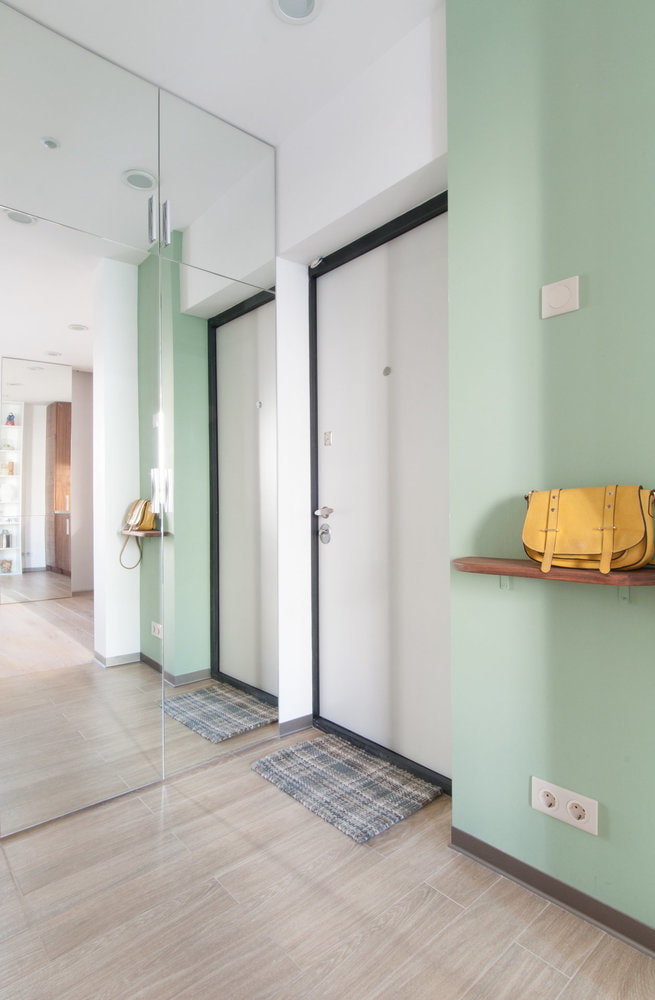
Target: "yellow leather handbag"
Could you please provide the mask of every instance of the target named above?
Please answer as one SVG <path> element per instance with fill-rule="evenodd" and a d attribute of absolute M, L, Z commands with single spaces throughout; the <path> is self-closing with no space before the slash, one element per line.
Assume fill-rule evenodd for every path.
<path fill-rule="evenodd" d="M 151 501 L 144 499 L 139 499 L 131 503 L 126 513 L 122 529 L 122 533 L 127 536 L 124 541 L 119 556 L 119 562 L 125 569 L 135 569 L 142 560 L 142 547 L 139 532 L 155 530 L 156 524 Z M 123 556 L 130 536 L 134 536 L 138 551 L 137 561 L 130 565 L 124 563 Z"/>
<path fill-rule="evenodd" d="M 655 550 L 653 523 L 654 492 L 635 485 L 626 486 L 609 485 L 604 487 L 561 489 L 531 492 L 526 498 L 528 505 L 522 538 L 526 554 L 541 565 L 542 572 L 548 573 L 552 566 L 599 570 L 604 575 L 615 569 L 636 569 L 653 561 Z"/>

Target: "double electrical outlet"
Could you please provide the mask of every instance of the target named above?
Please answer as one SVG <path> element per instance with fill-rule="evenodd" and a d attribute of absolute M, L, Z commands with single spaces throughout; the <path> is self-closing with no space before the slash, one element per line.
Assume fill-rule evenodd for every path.
<path fill-rule="evenodd" d="M 561 821 L 594 835 L 598 836 L 598 801 L 589 798 L 533 776 L 532 783 L 531 804 L 533 808 Z"/>

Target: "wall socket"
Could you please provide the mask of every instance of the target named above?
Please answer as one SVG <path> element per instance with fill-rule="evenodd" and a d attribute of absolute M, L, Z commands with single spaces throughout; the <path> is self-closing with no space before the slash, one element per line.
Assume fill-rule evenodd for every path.
<path fill-rule="evenodd" d="M 151 634 L 155 637 L 159 638 L 163 638 L 163 631 L 162 626 L 159 622 L 151 621 Z"/>
<path fill-rule="evenodd" d="M 539 778 L 532 776 L 531 799 L 532 808 L 593 835 L 598 835 L 598 801 L 571 791 Z"/>

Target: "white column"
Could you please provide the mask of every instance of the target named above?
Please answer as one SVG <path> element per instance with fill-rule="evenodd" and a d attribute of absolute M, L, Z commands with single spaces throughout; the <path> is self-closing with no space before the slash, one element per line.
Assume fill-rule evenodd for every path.
<path fill-rule="evenodd" d="M 94 451 L 94 529 L 95 653 L 100 662 L 107 665 L 138 659 L 140 640 L 139 625 L 140 613 L 139 568 L 127 571 L 118 563 L 123 537 L 120 532 L 126 508 L 139 494 L 138 339 L 137 332 L 138 274 L 136 266 L 106 259 L 98 267 L 95 286 L 93 443 Z"/>

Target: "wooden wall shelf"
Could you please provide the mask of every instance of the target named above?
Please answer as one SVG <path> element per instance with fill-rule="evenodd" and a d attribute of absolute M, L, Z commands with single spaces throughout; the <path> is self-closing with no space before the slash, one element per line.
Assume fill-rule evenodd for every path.
<path fill-rule="evenodd" d="M 549 573 L 543 573 L 538 563 L 525 559 L 513 559 L 489 557 L 464 557 L 452 560 L 452 565 L 455 570 L 468 573 L 508 577 L 512 576 L 550 581 L 559 581 L 574 582 L 598 585 L 626 587 L 655 586 L 655 567 L 645 567 L 634 570 L 616 570 L 604 575 L 596 570 L 587 570 L 571 568 L 552 567 Z"/>
<path fill-rule="evenodd" d="M 142 531 L 140 530 L 126 530 L 124 529 L 120 532 L 124 535 L 140 537 L 156 537 L 164 535 L 167 536 L 171 533 L 167 531 L 162 532 L 155 530 Z"/>

